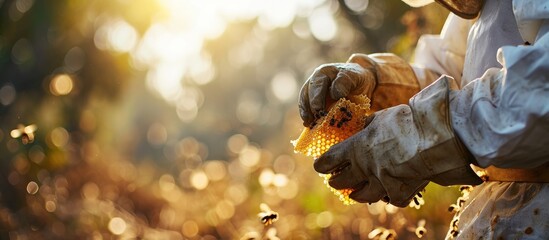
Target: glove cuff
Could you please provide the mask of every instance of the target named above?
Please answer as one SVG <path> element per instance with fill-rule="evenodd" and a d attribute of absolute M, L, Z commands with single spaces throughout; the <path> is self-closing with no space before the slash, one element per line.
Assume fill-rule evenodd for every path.
<path fill-rule="evenodd" d="M 378 53 L 369 55 L 361 54 L 354 54 L 349 58 L 348 62 L 356 63 L 360 65 L 364 68 L 369 69 L 375 73 L 376 79 L 376 84 L 367 95 L 372 99 L 372 105 L 371 109 L 375 111 L 402 104 L 408 103 L 409 99 L 420 90 L 420 86 L 413 69 L 408 62 L 393 54 L 389 53 Z"/>
<path fill-rule="evenodd" d="M 482 181 L 471 168 L 470 164 L 474 161 L 474 157 L 470 154 L 454 133 L 453 129 L 450 123 L 449 102 L 449 95 L 450 89 L 458 89 L 454 79 L 448 76 L 442 76 L 442 77 L 410 99 L 409 104 L 412 110 L 415 125 L 418 130 L 419 140 L 418 146 L 419 152 L 419 157 L 426 169 L 430 174 L 429 180 L 441 185 L 469 184 L 472 185 L 480 184 Z"/>

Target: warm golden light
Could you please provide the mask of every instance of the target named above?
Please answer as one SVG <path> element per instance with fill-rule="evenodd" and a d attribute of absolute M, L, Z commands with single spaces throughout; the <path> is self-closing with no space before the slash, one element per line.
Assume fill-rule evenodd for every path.
<path fill-rule="evenodd" d="M 54 76 L 50 83 L 50 91 L 53 95 L 58 96 L 66 95 L 70 93 L 73 89 L 73 80 L 69 75 L 65 74 L 61 74 Z"/>
<path fill-rule="evenodd" d="M 191 174 L 190 182 L 191 180 L 191 185 L 195 188 L 199 190 L 205 189 L 208 186 L 209 182 L 207 175 L 204 172 L 200 171 L 196 171 Z"/>
<path fill-rule="evenodd" d="M 370 107 L 370 99 L 365 96 L 353 96 L 348 100 L 344 98 L 338 100 L 335 104 L 331 106 L 327 115 L 318 120 L 318 123 L 312 128 L 304 128 L 298 139 L 292 142 L 294 145 L 294 151 L 298 152 L 315 159 L 319 157 L 324 153 L 332 146 L 348 138 L 362 129 L 365 123 L 366 117 Z M 344 189 L 338 190 L 333 188 L 327 183 L 332 174 L 321 174 L 327 187 L 346 205 L 354 204 L 357 202 L 349 197 L 353 189 Z"/>
<path fill-rule="evenodd" d="M 118 217 L 113 217 L 109 222 L 108 227 L 111 232 L 116 235 L 120 235 L 125 232 L 125 231 L 127 227 L 126 223 L 123 219 Z"/>
<path fill-rule="evenodd" d="M 68 143 L 69 139 L 69 134 L 67 130 L 61 127 L 60 127 L 53 129 L 50 135 L 51 141 L 56 147 L 61 148 L 65 146 Z"/>
<path fill-rule="evenodd" d="M 197 235 L 199 230 L 198 226 L 195 221 L 190 220 L 188 221 L 186 221 L 182 226 L 182 231 L 185 236 L 191 238 Z"/>

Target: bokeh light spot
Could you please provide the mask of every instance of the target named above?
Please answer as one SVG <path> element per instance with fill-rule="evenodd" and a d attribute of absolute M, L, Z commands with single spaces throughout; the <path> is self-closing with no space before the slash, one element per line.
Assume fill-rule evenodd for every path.
<path fill-rule="evenodd" d="M 274 172 L 270 169 L 264 169 L 259 176 L 259 183 L 264 187 L 271 185 L 275 176 Z"/>
<path fill-rule="evenodd" d="M 30 9 L 33 5 L 34 4 L 34 0 L 17 0 L 15 3 L 15 5 L 18 11 L 22 13 L 25 13 L 30 10 Z"/>
<path fill-rule="evenodd" d="M 85 52 L 80 48 L 78 47 L 74 47 L 69 50 L 65 56 L 64 61 L 66 69 L 70 72 L 75 72 L 79 70 L 84 66 L 85 60 Z"/>
<path fill-rule="evenodd" d="M 96 46 L 100 49 L 107 49 L 112 50 L 118 52 L 127 52 L 133 49 L 136 45 L 138 41 L 138 34 L 134 27 L 124 20 L 122 19 L 116 19 L 108 21 L 101 26 L 95 33 L 94 40 Z"/>
<path fill-rule="evenodd" d="M 369 4 L 369 0 L 344 0 L 345 5 L 347 6 L 353 11 L 357 13 L 361 13 L 364 12 L 367 8 Z"/>
<path fill-rule="evenodd" d="M 225 165 L 223 162 L 215 160 L 216 161 L 212 160 L 213 161 L 207 161 L 204 165 L 204 171 L 210 181 L 218 181 L 223 179 L 227 174 L 227 170 Z"/>
<path fill-rule="evenodd" d="M 45 158 L 45 154 L 41 146 L 37 145 L 35 145 L 30 148 L 28 153 L 30 160 L 37 164 L 40 164 Z"/>
<path fill-rule="evenodd" d="M 196 222 L 191 220 L 187 221 L 185 221 L 182 226 L 182 232 L 184 236 L 191 238 L 197 235 L 199 230 L 199 228 Z"/>
<path fill-rule="evenodd" d="M 33 181 L 32 181 L 28 183 L 26 189 L 29 194 L 33 195 L 37 193 L 39 189 L 39 187 L 37 183 Z"/>
<path fill-rule="evenodd" d="M 259 163 L 260 157 L 260 151 L 257 147 L 249 145 L 243 149 L 239 156 L 239 159 L 242 165 L 243 165 L 250 168 L 254 167 Z"/>
<path fill-rule="evenodd" d="M 15 100 L 16 96 L 16 92 L 14 87 L 10 84 L 7 84 L 0 88 L 0 103 L 5 106 L 9 105 Z"/>
<path fill-rule="evenodd" d="M 280 155 L 274 160 L 273 165 L 273 170 L 276 172 L 288 175 L 288 176 L 292 174 L 294 172 L 295 168 L 295 160 L 291 157 L 288 155 Z"/>
<path fill-rule="evenodd" d="M 82 194 L 85 199 L 96 199 L 98 198 L 100 194 L 100 190 L 96 183 L 90 182 L 89 182 L 85 184 L 84 185 L 81 190 Z"/>
<path fill-rule="evenodd" d="M 169 174 L 165 174 L 161 176 L 159 180 L 159 186 L 161 190 L 166 191 L 170 191 L 174 189 L 175 187 L 175 182 L 174 178 L 170 175 Z"/>
<path fill-rule="evenodd" d="M 125 232 L 125 231 L 127 227 L 126 223 L 123 219 L 118 217 L 114 217 L 109 221 L 108 228 L 111 232 L 112 233 L 116 235 L 120 235 Z"/>
<path fill-rule="evenodd" d="M 56 203 L 54 201 L 50 200 L 49 200 L 45 202 L 45 207 L 46 211 L 50 212 L 54 212 L 57 208 Z"/>
<path fill-rule="evenodd" d="M 309 18 L 309 26 L 314 37 L 321 41 L 328 41 L 332 40 L 335 36 L 337 32 L 337 26 L 334 20 L 329 8 L 323 7 L 324 8 L 319 8 L 314 11 Z"/>
<path fill-rule="evenodd" d="M 207 175 L 202 171 L 197 171 L 199 170 L 195 171 L 191 174 L 191 176 L 190 181 L 192 186 L 197 189 L 200 190 L 204 189 L 208 186 L 209 182 Z"/>
<path fill-rule="evenodd" d="M 318 226 L 322 228 L 326 228 L 333 224 L 333 215 L 332 213 L 328 211 L 324 211 L 324 212 L 319 213 L 316 218 L 316 222 Z"/>
<path fill-rule="evenodd" d="M 275 174 L 272 180 L 273 185 L 278 186 L 276 187 L 281 187 L 285 186 L 288 182 L 288 179 L 286 175 L 282 174 Z"/>
<path fill-rule="evenodd" d="M 58 127 L 51 131 L 50 137 L 51 141 L 52 144 L 59 148 L 62 148 L 68 143 L 69 139 L 69 134 L 67 131 L 67 130 L 62 127 Z"/>
<path fill-rule="evenodd" d="M 272 78 L 271 83 L 271 89 L 275 97 L 279 100 L 283 102 L 287 102 L 291 100 L 294 100 L 296 93 L 297 88 L 297 84 L 296 80 L 294 76 L 291 72 L 284 71 L 279 73 Z"/>
<path fill-rule="evenodd" d="M 58 96 L 66 95 L 70 93 L 73 89 L 73 79 L 67 74 L 60 74 L 53 77 L 50 83 L 50 91 L 53 95 Z"/>
<path fill-rule="evenodd" d="M 235 134 L 230 137 L 227 142 L 227 146 L 230 152 L 235 153 L 240 153 L 248 144 L 248 139 L 245 135 L 239 134 Z"/>
<path fill-rule="evenodd" d="M 24 38 L 23 38 L 21 39 L 20 39 L 13 45 L 12 50 L 12 60 L 17 64 L 22 64 L 31 61 L 34 57 L 34 55 L 32 45 L 30 41 Z"/>
<path fill-rule="evenodd" d="M 277 189 L 277 192 L 278 196 L 284 199 L 288 199 L 286 200 L 292 199 L 296 197 L 299 191 L 299 187 L 298 183 L 294 180 L 290 180 L 288 183 L 281 187 Z"/>

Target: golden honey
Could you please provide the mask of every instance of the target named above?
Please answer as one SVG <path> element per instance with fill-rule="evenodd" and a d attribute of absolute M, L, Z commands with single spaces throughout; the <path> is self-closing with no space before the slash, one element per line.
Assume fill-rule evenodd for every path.
<path fill-rule="evenodd" d="M 370 99 L 363 95 L 358 95 L 340 99 L 331 106 L 325 117 L 319 118 L 313 128 L 304 128 L 299 138 L 293 141 L 294 151 L 316 159 L 328 150 L 332 146 L 348 138 L 364 128 L 366 120 L 370 107 Z M 321 174 L 325 183 L 336 196 L 346 205 L 357 203 L 348 196 L 354 190 L 350 189 L 337 190 L 329 186 L 328 181 L 331 174 Z"/>

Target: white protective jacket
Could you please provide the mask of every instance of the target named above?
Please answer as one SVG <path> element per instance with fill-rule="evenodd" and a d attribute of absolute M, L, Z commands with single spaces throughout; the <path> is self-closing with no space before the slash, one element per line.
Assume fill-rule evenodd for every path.
<path fill-rule="evenodd" d="M 450 14 L 441 34 L 423 36 L 418 43 L 414 69 L 424 92 L 446 92 L 451 124 L 454 132 L 474 157 L 477 166 L 485 168 L 491 166 L 500 168 L 537 169 L 539 174 L 548 176 L 549 151 L 549 0 L 486 0 L 479 17 L 474 20 L 465 20 Z M 506 181 L 488 181 L 475 188 L 462 208 L 455 228 L 451 227 L 448 238 L 454 236 L 458 239 L 521 239 L 549 239 L 549 184 Z M 454 78 L 458 84 L 442 84 L 433 81 L 439 74 L 446 74 Z M 425 94 L 419 93 L 410 102 L 421 100 Z M 437 110 L 422 109 L 427 114 L 437 114 Z"/>

